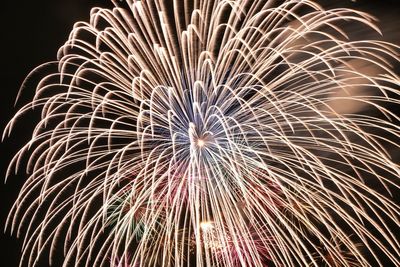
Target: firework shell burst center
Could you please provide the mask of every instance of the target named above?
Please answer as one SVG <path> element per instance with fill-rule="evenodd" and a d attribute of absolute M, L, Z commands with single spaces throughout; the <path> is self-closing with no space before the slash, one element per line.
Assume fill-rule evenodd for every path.
<path fill-rule="evenodd" d="M 399 118 L 391 107 L 399 105 L 399 77 L 392 66 L 399 64 L 399 46 L 377 40 L 354 40 L 346 25 L 353 24 L 379 33 L 370 14 L 347 9 L 325 10 L 313 1 L 187 0 L 165 1 L 159 0 L 137 1 L 114 1 L 115 9 L 92 8 L 90 22 L 77 22 L 65 44 L 59 50 L 56 70 L 44 76 L 37 85 L 34 99 L 18 111 L 5 130 L 3 138 L 9 134 L 21 116 L 28 116 L 33 108 L 42 112 L 30 140 L 21 149 L 10 164 L 8 176 L 25 164 L 29 175 L 8 217 L 8 229 L 24 238 L 21 266 L 42 266 L 43 258 L 53 264 L 62 256 L 62 266 L 193 266 L 216 267 L 259 266 L 400 266 L 399 225 L 399 207 L 395 195 L 399 193 L 399 166 L 393 159 L 388 147 L 399 149 Z M 35 70 L 50 69 L 55 63 L 48 63 Z"/>

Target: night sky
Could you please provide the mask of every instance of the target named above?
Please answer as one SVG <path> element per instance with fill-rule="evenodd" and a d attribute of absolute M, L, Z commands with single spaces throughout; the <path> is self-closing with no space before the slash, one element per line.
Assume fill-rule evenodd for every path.
<path fill-rule="evenodd" d="M 35 86 L 35 76 L 28 82 L 20 100 L 14 108 L 14 101 L 20 86 L 26 76 L 34 67 L 49 61 L 55 60 L 57 51 L 67 38 L 74 23 L 79 20 L 88 20 L 90 8 L 95 6 L 112 7 L 111 1 L 66 0 L 21 1 L 15 0 L 4 2 L 0 10 L 1 28 L 1 55 L 0 88 L 1 92 L 0 97 L 1 101 L 0 108 L 0 128 L 2 133 L 5 125 L 16 111 L 20 107 L 31 99 Z M 349 0 L 332 1 L 322 0 L 321 3 L 331 6 L 333 1 L 335 7 L 352 7 L 366 11 L 376 16 L 379 20 L 378 24 L 385 34 L 383 39 L 400 44 L 400 2 L 395 0 L 376 0 L 366 1 L 360 0 L 353 2 Z M 13 155 L 29 139 L 35 122 L 31 117 L 26 116 L 18 124 L 10 138 L 6 138 L 0 145 L 0 180 L 4 180 L 7 166 Z M 0 223 L 0 228 L 4 229 L 6 217 L 25 179 L 24 169 L 17 175 L 11 175 L 6 183 L 0 182 L 0 206 L 1 210 Z M 9 229 L 5 234 L 0 234 L 1 257 L 0 266 L 10 267 L 18 266 L 22 241 L 17 239 L 15 235 L 10 237 Z"/>

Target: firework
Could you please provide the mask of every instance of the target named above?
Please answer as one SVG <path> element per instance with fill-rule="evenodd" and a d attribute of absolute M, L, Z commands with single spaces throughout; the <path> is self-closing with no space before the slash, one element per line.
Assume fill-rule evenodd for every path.
<path fill-rule="evenodd" d="M 113 10 L 93 8 L 89 22 L 77 22 L 67 42 L 59 49 L 57 70 L 46 76 L 38 83 L 33 101 L 21 108 L 6 128 L 4 135 L 8 135 L 14 124 L 33 108 L 41 111 L 41 118 L 33 132 L 32 138 L 16 155 L 10 165 L 8 174 L 26 164 L 29 175 L 8 218 L 10 230 L 24 237 L 21 266 L 37 266 L 48 251 L 50 264 L 62 253 L 64 266 L 228 266 L 375 266 L 389 263 L 400 266 L 399 223 L 399 209 L 394 196 L 399 193 L 399 165 L 392 159 L 387 147 L 398 149 L 399 117 L 389 108 L 398 105 L 400 80 L 391 66 L 399 60 L 397 46 L 377 40 L 353 40 L 346 30 L 346 22 L 379 31 L 368 14 L 346 9 L 324 10 L 314 2 L 305 0 L 272 1 L 230 0 L 165 1 L 159 0 L 129 1 L 116 3 Z"/>

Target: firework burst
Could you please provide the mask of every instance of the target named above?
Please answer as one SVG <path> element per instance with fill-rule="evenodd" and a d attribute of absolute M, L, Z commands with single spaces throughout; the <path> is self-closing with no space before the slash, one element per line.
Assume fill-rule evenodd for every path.
<path fill-rule="evenodd" d="M 21 266 L 37 266 L 47 250 L 50 263 L 61 252 L 64 256 L 63 266 L 177 266 L 322 266 L 378 266 L 387 262 L 400 266 L 400 245 L 396 234 L 399 230 L 399 209 L 393 196 L 399 193 L 399 165 L 392 160 L 387 147 L 398 148 L 399 117 L 388 108 L 399 104 L 398 88 L 400 81 L 391 64 L 398 61 L 399 48 L 389 43 L 371 40 L 352 40 L 345 23 L 355 23 L 379 31 L 368 14 L 346 9 L 324 10 L 314 2 L 305 0 L 272 1 L 230 0 L 167 1 L 157 0 L 116 2 L 113 10 L 93 8 L 89 22 L 78 22 L 58 55 L 58 70 L 44 77 L 37 86 L 34 100 L 20 109 L 3 134 L 8 134 L 15 123 L 32 108 L 41 109 L 41 118 L 33 132 L 32 138 L 16 155 L 9 167 L 9 174 L 27 160 L 28 177 L 9 216 L 8 225 L 12 231 L 24 236 Z M 63 250 L 56 245 L 65 243 Z"/>

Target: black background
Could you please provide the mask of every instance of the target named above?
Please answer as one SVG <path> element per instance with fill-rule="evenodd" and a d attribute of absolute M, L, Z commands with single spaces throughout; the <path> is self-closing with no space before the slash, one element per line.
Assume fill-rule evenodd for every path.
<path fill-rule="evenodd" d="M 34 89 L 33 85 L 26 88 L 20 101 L 14 108 L 14 102 L 21 83 L 29 72 L 35 67 L 45 62 L 55 60 L 58 48 L 63 44 L 76 21 L 81 20 L 88 20 L 91 7 L 97 6 L 106 7 L 112 7 L 111 1 L 67 0 L 43 0 L 39 1 L 17 0 L 3 2 L 0 8 L 1 25 L 0 29 L 1 47 L 0 62 L 1 66 L 0 77 L 0 132 L 2 133 L 6 124 L 21 105 L 29 101 L 33 94 Z M 18 266 L 21 246 L 21 241 L 17 239 L 15 235 L 10 237 L 10 230 L 3 233 L 6 217 L 26 177 L 22 169 L 19 174 L 10 176 L 6 184 L 0 181 L 0 209 L 1 213 L 0 220 L 0 266 L 9 267 Z M 351 7 L 369 12 L 379 19 L 378 25 L 384 32 L 383 39 L 400 44 L 400 0 L 359 0 L 355 2 L 348 0 L 321 0 L 320 3 L 327 7 Z M 26 116 L 16 127 L 11 137 L 4 140 L 0 145 L 0 180 L 4 180 L 7 166 L 15 152 L 29 139 L 35 120 Z"/>

